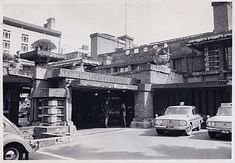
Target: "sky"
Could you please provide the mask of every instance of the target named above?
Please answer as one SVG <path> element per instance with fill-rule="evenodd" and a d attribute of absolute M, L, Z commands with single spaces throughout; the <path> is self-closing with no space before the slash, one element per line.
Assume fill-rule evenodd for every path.
<path fill-rule="evenodd" d="M 213 12 L 211 4 L 211 0 L 130 0 L 98 0 L 94 1 L 88 0 L 40 0 L 27 0 L 23 1 L 15 0 L 4 0 L 3 11 L 4 16 L 10 17 L 16 19 L 43 26 L 47 18 L 52 17 L 56 18 L 56 30 L 61 31 L 62 33 L 62 45 L 74 48 L 78 48 L 84 44 L 90 46 L 90 34 L 98 32 L 101 33 L 107 33 L 117 37 L 125 34 L 125 3 L 126 5 L 126 31 L 127 35 L 134 37 L 134 44 L 139 45 L 147 44 L 158 41 L 206 32 L 213 31 Z"/>

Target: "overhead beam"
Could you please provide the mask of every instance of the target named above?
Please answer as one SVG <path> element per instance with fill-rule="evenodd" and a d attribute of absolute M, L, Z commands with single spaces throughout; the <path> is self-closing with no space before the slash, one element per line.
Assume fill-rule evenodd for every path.
<path fill-rule="evenodd" d="M 66 78 L 77 79 L 94 81 L 110 83 L 122 84 L 127 85 L 134 84 L 138 84 L 139 82 L 139 80 L 130 78 L 113 76 L 109 75 L 100 74 L 88 72 L 84 72 L 80 71 L 80 72 L 75 70 L 71 70 L 62 68 L 58 69 L 51 69 L 47 71 L 47 78 Z"/>
<path fill-rule="evenodd" d="M 198 88 L 202 87 L 200 88 L 207 87 L 218 87 L 229 86 L 229 85 L 228 81 L 215 81 L 213 82 L 205 82 L 189 83 L 182 83 L 166 84 L 154 84 L 153 87 L 154 89 L 167 88 Z"/>
<path fill-rule="evenodd" d="M 83 80 L 75 79 L 77 80 L 73 80 L 70 85 L 73 88 L 85 87 L 90 88 L 102 88 L 111 89 L 128 90 L 137 90 L 138 88 L 138 86 L 134 85 L 129 85 L 113 83 L 101 82 L 93 81 Z"/>

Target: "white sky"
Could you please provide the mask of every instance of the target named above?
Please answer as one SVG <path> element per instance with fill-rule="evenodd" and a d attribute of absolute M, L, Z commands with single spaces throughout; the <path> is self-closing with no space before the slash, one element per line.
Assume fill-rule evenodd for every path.
<path fill-rule="evenodd" d="M 86 44 L 90 46 L 90 34 L 98 32 L 111 34 L 117 37 L 125 34 L 125 0 L 98 0 L 94 1 L 76 0 L 47 0 L 30 0 L 23 1 L 15 0 L 5 0 L 5 3 L 3 7 L 3 14 L 6 16 L 31 23 L 43 26 L 47 18 L 52 17 L 56 18 L 56 30 L 62 31 L 62 38 L 63 44 L 70 45 L 78 49 L 82 44 Z M 194 34 L 212 31 L 213 29 L 213 12 L 211 4 L 211 0 L 150 0 L 146 1 L 140 0 L 127 0 L 127 34 L 134 37 L 134 43 L 138 45 L 145 44 L 162 40 Z"/>

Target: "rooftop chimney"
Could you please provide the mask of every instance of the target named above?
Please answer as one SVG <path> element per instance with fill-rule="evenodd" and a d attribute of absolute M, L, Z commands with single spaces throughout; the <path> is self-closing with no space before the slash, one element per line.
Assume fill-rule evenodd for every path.
<path fill-rule="evenodd" d="M 45 23 L 44 26 L 46 28 L 51 29 L 55 29 L 55 18 L 48 18 L 47 21 L 46 25 Z"/>
<path fill-rule="evenodd" d="M 125 41 L 125 48 L 127 49 L 133 47 L 133 42 L 134 38 L 127 35 L 123 35 L 123 36 L 118 37 L 118 39 Z"/>
<path fill-rule="evenodd" d="M 212 2 L 213 9 L 214 21 L 214 32 L 218 33 L 219 32 L 232 30 L 232 2 Z"/>

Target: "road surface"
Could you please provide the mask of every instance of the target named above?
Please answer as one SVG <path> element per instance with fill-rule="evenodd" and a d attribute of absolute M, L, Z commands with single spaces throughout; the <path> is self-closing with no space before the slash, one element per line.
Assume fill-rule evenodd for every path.
<path fill-rule="evenodd" d="M 162 136 L 158 136 L 154 128 L 148 129 L 119 128 L 118 128 L 97 128 L 91 129 L 78 130 L 72 137 L 72 142 L 48 147 L 41 148 L 38 152 L 31 154 L 29 158 L 31 160 L 50 160 L 52 159 L 61 160 L 133 160 L 160 159 L 231 159 L 231 155 L 232 142 L 228 140 L 214 140 L 209 138 L 206 130 L 196 131 L 195 130 L 191 136 L 184 136 L 169 134 Z"/>

